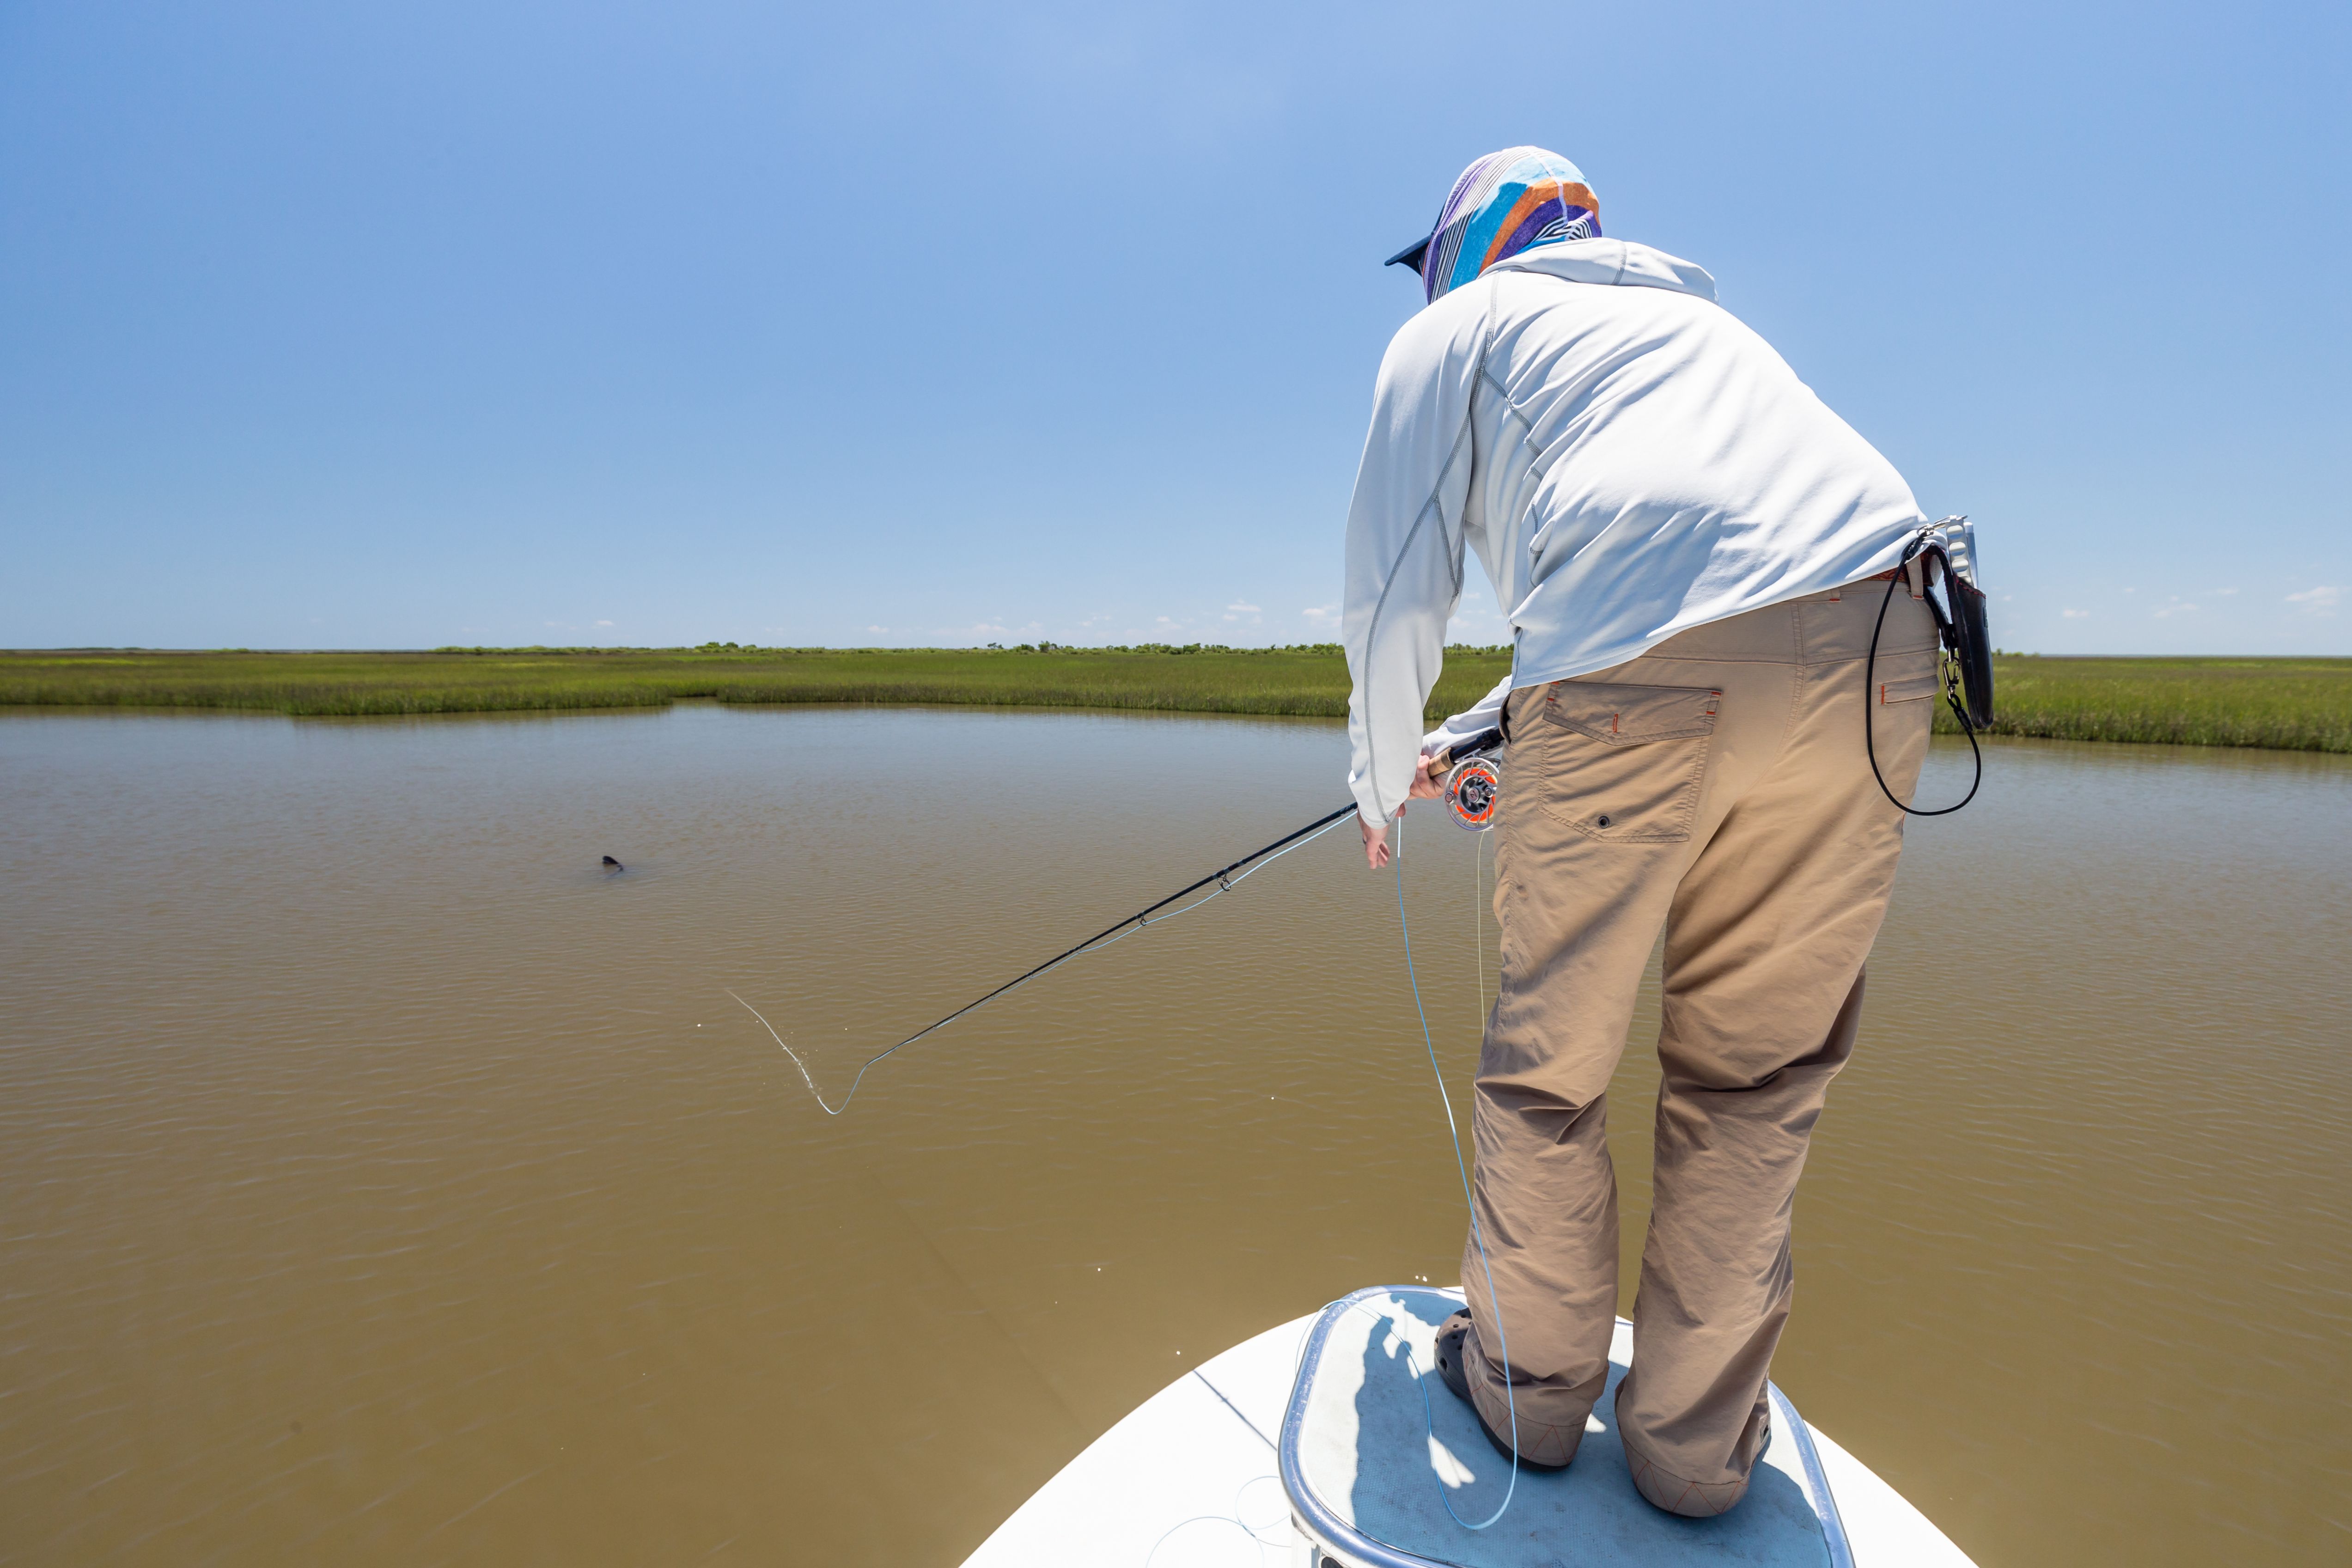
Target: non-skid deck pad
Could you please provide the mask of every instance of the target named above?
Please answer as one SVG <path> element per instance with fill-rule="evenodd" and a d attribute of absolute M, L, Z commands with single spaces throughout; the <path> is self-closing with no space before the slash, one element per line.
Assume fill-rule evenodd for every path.
<path fill-rule="evenodd" d="M 1346 1556 L 1373 1568 L 1440 1563 L 1472 1568 L 1584 1568 L 1589 1565 L 1746 1564 L 1845 1568 L 1852 1563 L 1801 1418 L 1775 1388 L 1772 1438 L 1742 1503 L 1720 1519 L 1687 1520 L 1665 1514 L 1645 1502 L 1633 1486 L 1614 1423 L 1613 1394 L 1631 1360 L 1631 1325 L 1621 1321 L 1612 1348 L 1610 1379 L 1572 1467 L 1561 1473 L 1520 1469 L 1510 1507 L 1498 1522 L 1483 1531 L 1465 1529 L 1447 1510 L 1475 1523 L 1495 1511 L 1511 1480 L 1509 1462 L 1489 1447 L 1469 1407 L 1445 1389 L 1433 1367 L 1434 1330 L 1462 1305 L 1459 1293 L 1418 1286 L 1363 1290 L 1327 1310 L 1309 1336 L 1281 1436 L 1282 1478 L 1300 1519 Z"/>

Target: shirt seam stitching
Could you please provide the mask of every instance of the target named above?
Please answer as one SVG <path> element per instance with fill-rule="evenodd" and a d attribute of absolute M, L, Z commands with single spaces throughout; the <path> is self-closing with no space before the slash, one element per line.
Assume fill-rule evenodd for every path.
<path fill-rule="evenodd" d="M 1370 685 L 1374 673 L 1374 652 L 1379 624 L 1402 563 L 1433 508 L 1438 511 L 1441 533 L 1444 527 L 1444 510 L 1437 502 L 1445 480 L 1472 431 L 1475 395 L 1465 401 L 1465 412 L 1456 437 L 1408 534 L 1392 559 L 1367 626 L 1365 639 L 1365 697 L 1364 710 L 1367 773 L 1375 805 L 1380 803 L 1377 745 Z M 1484 376 L 1492 338 L 1491 319 L 1480 348 L 1472 383 Z M 1454 562 L 1451 573 L 1457 598 L 1462 576 L 1459 562 Z"/>

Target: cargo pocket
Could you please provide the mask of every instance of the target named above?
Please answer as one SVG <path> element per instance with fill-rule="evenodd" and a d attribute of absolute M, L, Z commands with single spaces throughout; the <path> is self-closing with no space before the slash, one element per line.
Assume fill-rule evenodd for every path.
<path fill-rule="evenodd" d="M 1680 843 L 1689 838 L 1721 697 L 1716 689 L 1610 684 L 1570 680 L 1549 686 L 1528 731 L 1532 768 L 1538 805 L 1547 815 L 1596 840 L 1640 843 Z"/>

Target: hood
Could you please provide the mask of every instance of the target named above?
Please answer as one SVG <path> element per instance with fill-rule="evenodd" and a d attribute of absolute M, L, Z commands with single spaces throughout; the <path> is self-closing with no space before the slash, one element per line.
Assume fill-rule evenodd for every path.
<path fill-rule="evenodd" d="M 1712 302 L 1717 300 L 1715 279 L 1705 268 L 1644 245 L 1612 238 L 1559 241 L 1527 249 L 1486 268 L 1486 276 L 1512 269 L 1538 272 L 1581 283 L 1651 287 L 1695 295 Z"/>

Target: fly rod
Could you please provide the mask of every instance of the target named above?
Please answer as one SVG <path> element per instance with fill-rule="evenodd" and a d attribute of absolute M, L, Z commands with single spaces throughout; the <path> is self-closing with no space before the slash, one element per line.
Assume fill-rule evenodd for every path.
<path fill-rule="evenodd" d="M 1107 945 L 1150 924 L 1160 910 L 1214 882 L 1217 889 L 1186 909 L 1194 908 L 1228 890 L 1263 864 L 1334 826 L 1360 809 L 1353 801 L 1165 897 L 968 1003 L 869 1058 L 862 1067 L 839 1108 L 826 1104 L 803 1063 L 759 1011 L 730 990 L 727 993 L 754 1016 L 797 1066 L 813 1096 L 829 1115 L 839 1115 L 854 1097 L 867 1069 L 886 1058 L 1072 959 Z"/>
<path fill-rule="evenodd" d="M 829 1116 L 845 1110 L 870 1067 L 983 1005 L 1078 956 L 1097 951 L 1152 923 L 1160 911 L 1213 883 L 1216 890 L 1160 919 L 1171 919 L 1221 895 L 1270 861 L 1331 829 L 1360 809 L 1352 801 L 1139 910 L 992 990 L 872 1057 L 863 1064 L 838 1109 L 825 1102 L 804 1062 L 759 1011 L 730 989 L 727 994 L 753 1015 L 798 1068 L 813 1097 Z M 1444 794 L 1448 806 L 1464 827 L 1483 831 L 1490 824 L 1499 779 L 1489 759 L 1507 741 L 1500 729 L 1488 729 L 1430 760 L 1454 769 Z"/>

